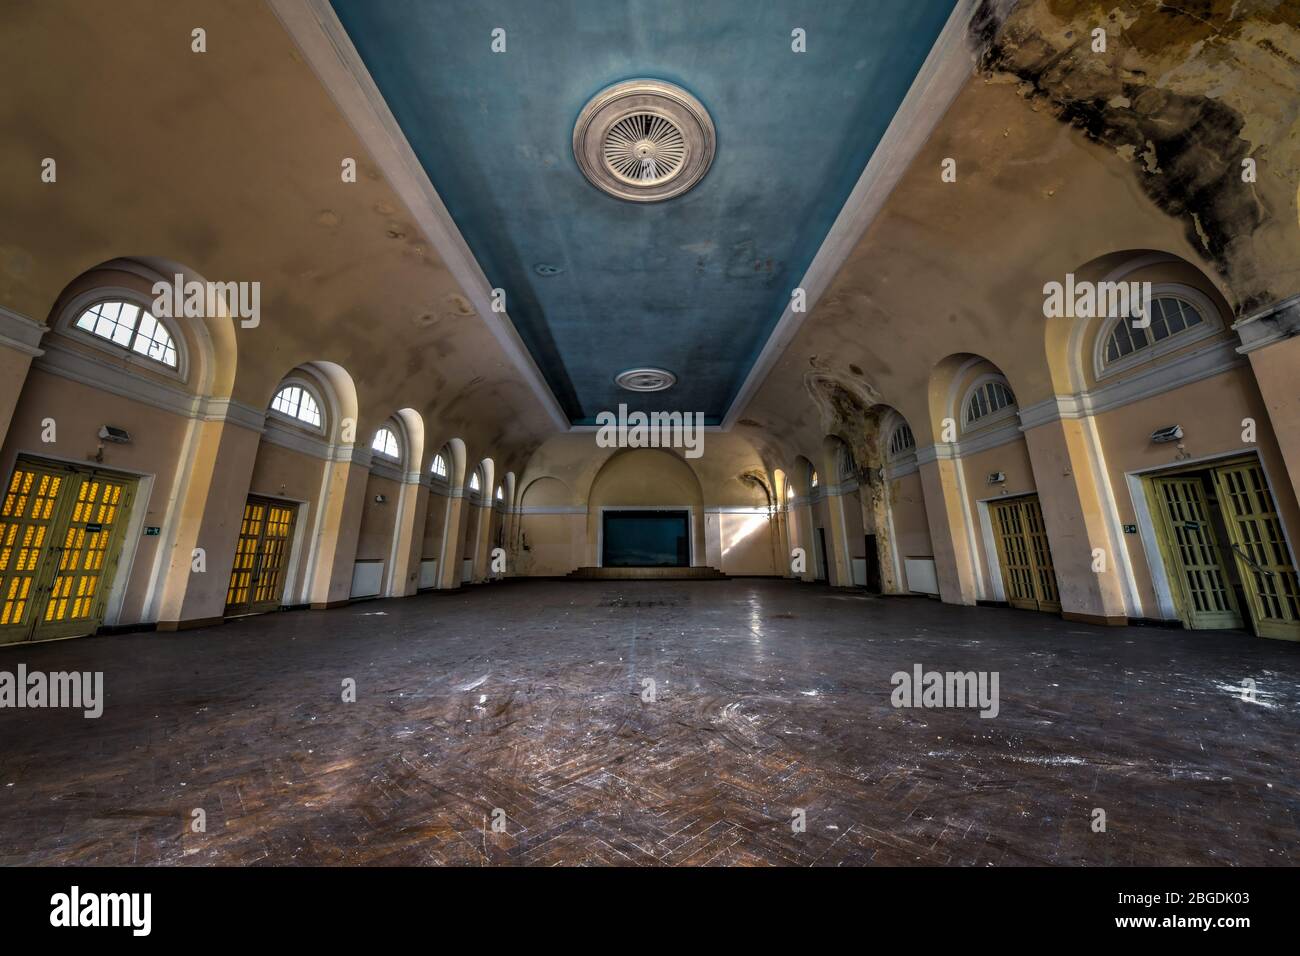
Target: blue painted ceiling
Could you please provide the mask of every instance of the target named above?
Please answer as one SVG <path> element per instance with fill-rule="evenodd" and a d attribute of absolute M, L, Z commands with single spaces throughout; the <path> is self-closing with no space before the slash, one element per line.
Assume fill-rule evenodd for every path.
<path fill-rule="evenodd" d="M 750 0 L 597 0 L 567 3 L 510 0 L 331 0 L 339 18 L 490 282 L 506 291 L 508 313 L 572 422 L 584 423 L 625 401 L 632 409 L 701 412 L 714 424 L 724 415 L 880 139 L 952 9 L 955 0 L 879 0 L 755 3 Z M 717 130 L 717 155 L 705 179 L 683 196 L 656 204 L 627 203 L 601 193 L 580 173 L 570 147 L 574 121 L 587 100 L 609 84 L 638 76 L 668 80 L 692 92 L 710 112 Z M 641 396 L 621 390 L 611 380 L 620 370 L 643 365 L 666 367 L 680 378 L 670 391 Z M 806 30 L 807 53 L 791 52 L 791 30 Z M 506 53 L 490 51 L 492 30 L 506 30 Z M 539 276 L 538 265 L 559 267 L 557 275 Z"/>

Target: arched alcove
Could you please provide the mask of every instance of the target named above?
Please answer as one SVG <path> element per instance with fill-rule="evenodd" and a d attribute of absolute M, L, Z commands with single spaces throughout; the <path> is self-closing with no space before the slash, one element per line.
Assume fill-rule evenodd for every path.
<path fill-rule="evenodd" d="M 684 458 L 664 449 L 627 449 L 610 456 L 595 477 L 590 488 L 587 505 L 588 522 L 587 543 L 592 565 L 604 566 L 607 553 L 620 563 L 634 563 L 639 552 L 654 564 L 705 565 L 704 497 L 698 476 Z M 684 549 L 668 554 L 670 538 L 685 536 Z M 607 529 L 612 537 L 606 542 Z"/>

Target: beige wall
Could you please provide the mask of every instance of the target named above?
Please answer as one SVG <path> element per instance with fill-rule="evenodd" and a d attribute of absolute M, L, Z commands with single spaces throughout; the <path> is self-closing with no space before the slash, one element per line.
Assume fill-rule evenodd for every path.
<path fill-rule="evenodd" d="M 713 566 L 727 574 L 776 574 L 771 520 L 768 515 L 770 481 L 763 461 L 749 442 L 733 434 L 706 433 L 703 457 L 688 460 L 676 452 L 663 449 L 606 449 L 595 446 L 595 433 L 575 433 L 553 437 L 537 450 L 523 471 L 520 524 L 523 541 L 514 567 L 520 575 L 557 575 L 599 563 L 600 508 L 682 506 L 691 512 L 693 564 Z"/>
<path fill-rule="evenodd" d="M 1116 520 L 1121 524 L 1137 523 L 1136 510 L 1125 476 L 1130 473 L 1183 467 L 1176 444 L 1153 444 L 1148 437 L 1157 428 L 1180 423 L 1185 429 L 1185 454 L 1192 460 L 1213 459 L 1235 454 L 1257 452 L 1263 463 L 1294 554 L 1300 527 L 1300 513 L 1293 490 L 1286 478 L 1288 473 L 1272 429 L 1262 426 L 1268 417 L 1248 366 L 1243 367 L 1098 415 L 1095 422 L 1105 451 L 1107 473 L 1116 502 Z M 1123 535 L 1145 617 L 1159 617 L 1151 575 L 1140 536 Z M 1253 417 L 1260 425 L 1255 445 L 1242 442 L 1242 418 Z"/>
<path fill-rule="evenodd" d="M 143 525 L 165 526 L 181 460 L 192 425 L 191 419 L 143 403 L 107 393 L 33 367 L 16 404 L 13 418 L 0 453 L 0 466 L 7 481 L 19 454 L 49 458 L 149 478 L 150 492 L 136 497 L 135 509 L 143 509 Z M 165 538 L 160 535 L 124 541 L 124 557 L 134 556 L 121 564 L 119 572 L 128 574 L 119 617 L 107 623 L 129 624 L 149 619 L 145 602 L 158 571 L 157 564 Z M 97 431 L 103 423 L 123 427 L 133 436 L 130 445 L 105 444 L 102 464 L 93 461 L 99 442 Z M 56 442 L 42 442 L 42 421 L 48 417 L 56 423 Z M 223 591 L 228 581 L 219 582 Z"/>

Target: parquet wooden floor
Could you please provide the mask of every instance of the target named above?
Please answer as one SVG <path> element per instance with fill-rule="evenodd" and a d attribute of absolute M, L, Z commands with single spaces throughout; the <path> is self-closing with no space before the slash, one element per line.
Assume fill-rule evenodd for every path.
<path fill-rule="evenodd" d="M 1300 646 L 1235 633 L 1091 627 L 1032 612 L 947 606 L 921 598 L 875 598 L 791 581 L 509 582 L 456 594 L 364 603 L 332 611 L 279 613 L 178 634 L 139 633 L 0 649 L 0 670 L 103 670 L 107 705 L 98 721 L 67 711 L 0 710 L 0 863 L 137 864 L 781 865 L 938 864 L 1295 864 L 1300 856 L 1296 756 L 1300 749 Z M 895 709 L 890 675 L 918 663 L 927 669 L 1000 672 L 1000 714 L 984 720 L 973 709 Z M 1242 679 L 1257 680 L 1256 701 L 1241 700 Z M 356 703 L 341 700 L 345 678 L 356 680 Z M 206 833 L 190 829 L 195 808 L 206 812 Z M 1095 808 L 1106 811 L 1106 832 L 1092 831 Z M 791 816 L 801 809 L 807 829 L 795 833 Z M 655 700 L 643 700 L 645 679 L 655 681 Z"/>

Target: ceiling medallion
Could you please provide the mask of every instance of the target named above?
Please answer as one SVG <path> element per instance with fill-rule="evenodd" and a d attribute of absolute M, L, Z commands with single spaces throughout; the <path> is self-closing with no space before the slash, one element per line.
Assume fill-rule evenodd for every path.
<path fill-rule="evenodd" d="M 618 374 L 614 379 L 615 384 L 627 390 L 637 392 L 653 392 L 665 390 L 673 386 L 677 380 L 674 374 L 664 369 L 649 367 L 641 367 L 627 370 Z"/>
<path fill-rule="evenodd" d="M 620 82 L 598 93 L 581 111 L 573 131 L 574 157 L 586 177 L 599 189 L 618 198 L 640 202 L 657 202 L 677 196 L 692 188 L 706 173 L 714 156 L 716 140 L 713 123 L 703 105 L 684 89 L 660 80 L 642 79 Z"/>

